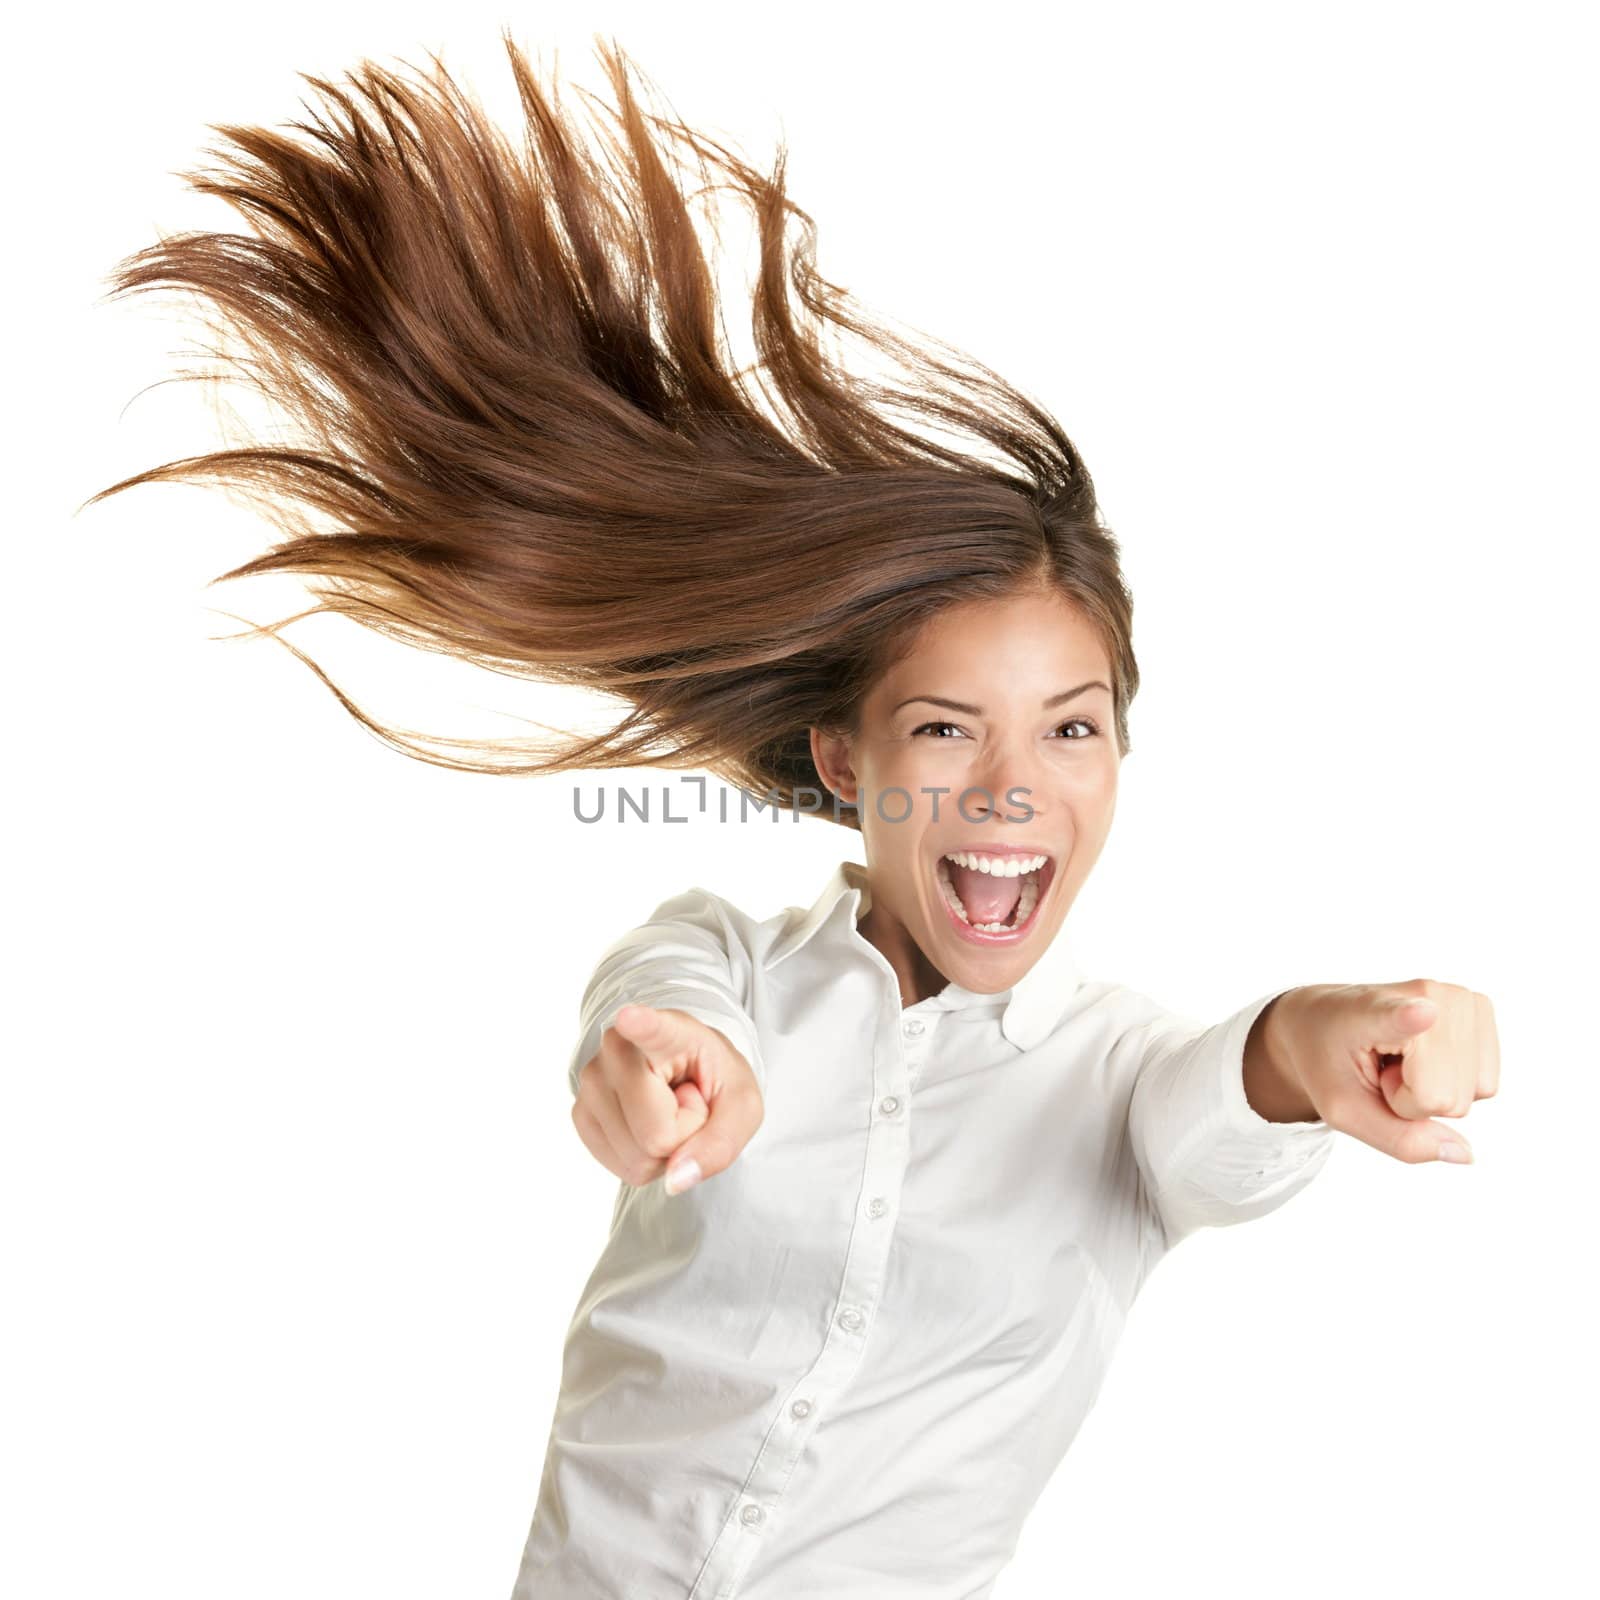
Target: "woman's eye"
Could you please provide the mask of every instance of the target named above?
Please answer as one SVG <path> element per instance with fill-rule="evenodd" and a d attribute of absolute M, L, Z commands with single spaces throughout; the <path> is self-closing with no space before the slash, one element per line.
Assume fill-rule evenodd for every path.
<path fill-rule="evenodd" d="M 1069 736 L 1069 741 L 1097 736 L 1099 732 L 1097 724 L 1089 718 L 1076 718 L 1057 726 L 1061 728 L 1080 727 L 1086 731 L 1076 735 Z M 955 724 L 948 722 L 928 722 L 913 730 L 913 737 L 920 735 L 932 729 L 952 729 L 958 733 L 962 731 Z"/>

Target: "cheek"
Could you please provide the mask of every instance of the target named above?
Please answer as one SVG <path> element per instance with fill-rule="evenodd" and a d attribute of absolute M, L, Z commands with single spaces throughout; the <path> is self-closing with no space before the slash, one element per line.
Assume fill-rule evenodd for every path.
<path fill-rule="evenodd" d="M 1115 758 L 1095 764 L 1093 772 L 1085 775 L 1083 791 L 1083 803 L 1103 813 L 1108 820 L 1116 805 L 1120 764 Z"/>
<path fill-rule="evenodd" d="M 867 792 L 867 803 L 874 804 L 873 797 L 884 795 L 883 809 L 897 820 L 911 808 L 907 821 L 931 822 L 936 799 L 927 791 L 940 790 L 937 803 L 941 820 L 945 820 L 954 801 L 952 790 L 959 790 L 965 783 L 959 764 L 947 752 L 923 740 L 883 747 L 862 758 L 856 773 Z"/>
<path fill-rule="evenodd" d="M 1116 764 L 1095 763 L 1093 767 L 1086 763 L 1082 768 L 1058 775 L 1047 803 L 1066 822 L 1073 840 L 1073 876 L 1079 881 L 1090 870 L 1102 851 L 1110 832 L 1118 794 Z"/>
<path fill-rule="evenodd" d="M 1108 756 L 1098 754 L 1077 759 L 1060 761 L 1042 777 L 1047 798 L 1074 817 L 1081 829 L 1088 830 L 1103 816 L 1108 822 L 1116 803 L 1120 765 L 1113 752 Z"/>
<path fill-rule="evenodd" d="M 898 784 L 915 791 L 921 783 L 939 783 L 938 773 L 951 767 L 950 759 L 927 740 L 907 740 L 888 744 L 873 753 L 870 764 L 877 774 L 880 788 Z"/>
<path fill-rule="evenodd" d="M 1070 904 L 1098 861 L 1107 842 L 1115 810 L 1118 789 L 1115 765 L 1108 771 L 1101 767 L 1093 773 L 1085 772 L 1074 774 L 1071 781 L 1063 784 L 1055 799 L 1061 813 L 1068 819 L 1072 840 L 1072 852 L 1065 884 L 1065 899 Z"/>

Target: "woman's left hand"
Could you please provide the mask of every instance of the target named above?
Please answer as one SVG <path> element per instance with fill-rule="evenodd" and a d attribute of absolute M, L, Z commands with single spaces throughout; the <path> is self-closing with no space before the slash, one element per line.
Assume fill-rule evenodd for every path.
<path fill-rule="evenodd" d="M 1399 1160 L 1415 1163 L 1439 1159 L 1471 1160 L 1470 1148 L 1457 1129 L 1429 1120 L 1433 1117 L 1463 1118 L 1477 1100 L 1495 1095 L 1499 1080 L 1499 1049 L 1493 1009 L 1486 995 L 1453 984 L 1417 979 L 1390 984 L 1312 985 L 1284 992 L 1262 1016 L 1263 1057 L 1287 1085 L 1296 1085 L 1322 1120 Z M 1461 1145 L 1466 1153 L 1452 1156 L 1442 1148 L 1447 1142 Z"/>

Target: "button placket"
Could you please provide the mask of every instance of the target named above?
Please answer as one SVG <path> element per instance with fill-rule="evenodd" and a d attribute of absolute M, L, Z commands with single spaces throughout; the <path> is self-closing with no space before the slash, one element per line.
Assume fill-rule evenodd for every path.
<path fill-rule="evenodd" d="M 688 1600 L 731 1600 L 757 1551 L 771 1513 L 781 1500 L 811 1430 L 825 1417 L 828 1400 L 847 1386 L 863 1356 L 871 1329 L 871 1317 L 882 1289 L 893 1228 L 878 1221 L 890 1212 L 889 1196 L 898 1193 L 909 1152 L 908 1103 L 911 1064 L 919 1061 L 933 1027 L 931 1021 L 904 1017 L 900 1027 L 900 1048 L 874 1051 L 874 1105 L 867 1131 L 867 1155 L 839 1293 L 818 1358 L 790 1390 L 796 1397 L 775 1416 L 738 1497 L 704 1564 Z"/>
<path fill-rule="evenodd" d="M 934 1012 L 924 1016 L 903 1016 L 900 1023 L 901 1051 L 906 1067 L 905 1081 L 908 1087 L 915 1084 L 941 1013 Z"/>

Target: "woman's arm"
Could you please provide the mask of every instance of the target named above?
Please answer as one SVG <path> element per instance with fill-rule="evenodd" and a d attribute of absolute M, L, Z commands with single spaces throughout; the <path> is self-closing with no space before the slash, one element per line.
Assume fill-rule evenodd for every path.
<path fill-rule="evenodd" d="M 1415 979 L 1400 983 L 1308 985 L 1263 996 L 1220 1024 L 1200 1029 L 1163 1014 L 1124 1036 L 1138 1055 L 1129 1113 L 1130 1140 L 1169 1247 L 1195 1227 L 1241 1221 L 1273 1209 L 1308 1183 L 1328 1158 L 1335 1128 L 1409 1164 L 1441 1160 L 1470 1162 L 1472 1153 L 1458 1130 L 1433 1118 L 1465 1116 L 1477 1099 L 1492 1097 L 1499 1087 L 1499 1047 L 1492 1005 L 1484 994 L 1437 980 Z"/>
<path fill-rule="evenodd" d="M 1199 1027 L 1168 1015 L 1143 1025 L 1123 1042 L 1138 1053 L 1129 1112 L 1129 1137 L 1168 1249 L 1201 1226 L 1239 1223 L 1273 1211 L 1310 1182 L 1331 1155 L 1335 1130 L 1313 1115 L 1303 1119 L 1264 1116 L 1245 1091 L 1246 1049 L 1256 1025 L 1282 991 L 1274 991 L 1211 1027 Z M 1253 1076 L 1261 1082 L 1259 1062 Z"/>

